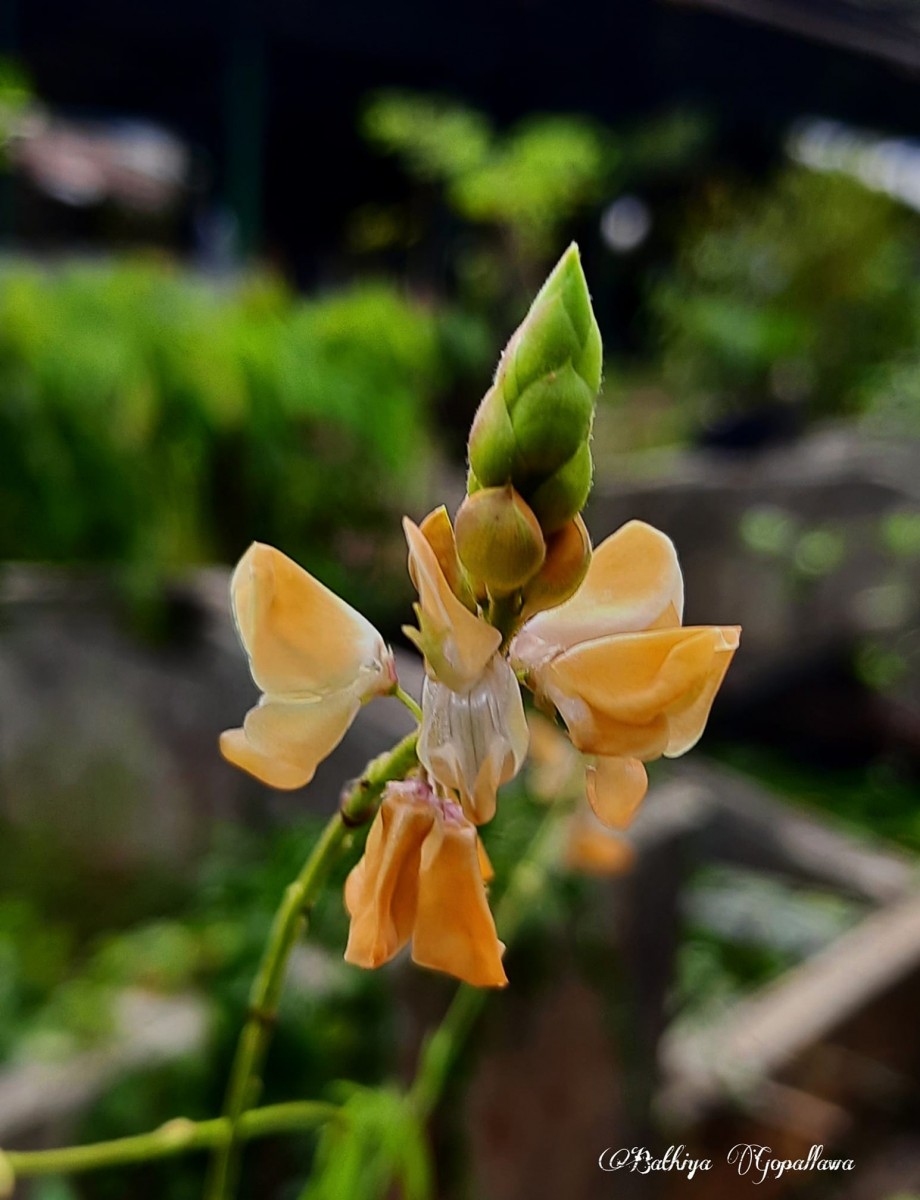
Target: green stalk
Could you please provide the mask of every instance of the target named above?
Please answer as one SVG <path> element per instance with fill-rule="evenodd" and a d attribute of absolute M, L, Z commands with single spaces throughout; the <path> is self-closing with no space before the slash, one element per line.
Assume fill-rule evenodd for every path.
<path fill-rule="evenodd" d="M 461 983 L 438 1028 L 423 1043 L 415 1079 L 409 1091 L 409 1100 L 421 1120 L 429 1118 L 442 1095 L 455 1063 L 475 1024 L 492 995 L 490 990 Z M 495 910 L 496 927 L 504 941 L 510 945 L 519 930 L 531 902 L 542 888 L 556 855 L 557 837 L 561 806 L 556 806 L 541 823 L 524 856 L 518 863 Z"/>
<path fill-rule="evenodd" d="M 16 1180 L 40 1175 L 81 1173 L 111 1167 L 143 1163 L 225 1144 L 233 1134 L 233 1124 L 227 1117 L 197 1122 L 184 1118 L 177 1118 L 148 1133 L 89 1145 L 40 1151 L 0 1152 L 0 1197 L 10 1197 Z M 236 1134 L 244 1141 L 270 1136 L 274 1134 L 309 1130 L 329 1121 L 340 1119 L 340 1110 L 333 1104 L 317 1102 L 294 1102 L 255 1109 L 242 1115 Z"/>
<path fill-rule="evenodd" d="M 417 732 L 413 732 L 391 749 L 373 760 L 360 778 L 343 795 L 339 811 L 329 820 L 297 878 L 286 889 L 274 921 L 250 995 L 247 1019 L 239 1038 L 229 1079 L 223 1113 L 231 1127 L 230 1137 L 218 1142 L 205 1190 L 205 1200 L 227 1200 L 234 1195 L 239 1174 L 242 1116 L 258 1102 L 262 1074 L 291 951 L 305 929 L 309 910 L 350 838 L 351 830 L 368 822 L 374 815 L 380 797 L 388 781 L 404 778 L 416 762 Z"/>

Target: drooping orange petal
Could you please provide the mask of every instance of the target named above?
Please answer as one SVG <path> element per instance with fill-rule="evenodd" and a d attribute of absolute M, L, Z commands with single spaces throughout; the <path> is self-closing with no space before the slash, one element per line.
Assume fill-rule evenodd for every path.
<path fill-rule="evenodd" d="M 528 669 L 533 669 L 560 651 L 590 640 L 662 626 L 667 621 L 679 626 L 683 610 L 683 580 L 673 544 L 663 533 L 640 521 L 630 521 L 594 549 L 586 577 L 574 596 L 559 606 L 538 614 L 526 623 L 512 645 L 512 658 Z"/>
<path fill-rule="evenodd" d="M 323 697 L 302 700 L 266 697 L 247 713 L 242 729 L 228 731 L 221 735 L 220 750 L 225 759 L 273 787 L 291 789 L 304 786 L 312 779 L 318 765 L 341 741 L 360 707 L 360 702 L 348 690 Z"/>
<path fill-rule="evenodd" d="M 500 960 L 505 946 L 498 940 L 494 923 L 487 901 L 479 860 L 475 827 L 468 822 L 439 818 L 435 823 L 422 848 L 416 921 L 412 945 L 412 959 L 420 965 L 448 973 L 477 987 L 502 987 L 508 982 Z"/>
<path fill-rule="evenodd" d="M 403 522 L 409 549 L 409 571 L 419 594 L 419 611 L 420 631 L 406 630 L 424 655 L 431 673 L 447 686 L 459 691 L 468 687 L 480 676 L 489 660 L 501 644 L 501 633 L 469 610 L 454 594 L 445 578 L 431 545 L 416 525 L 407 518 Z"/>
<path fill-rule="evenodd" d="M 586 794 L 590 805 L 598 819 L 609 828 L 619 830 L 626 829 L 632 821 L 647 791 L 648 777 L 643 763 L 637 759 L 616 757 L 600 757 L 588 766 L 586 772 Z"/>
<path fill-rule="evenodd" d="M 352 686 L 360 678 L 362 699 L 391 686 L 391 657 L 380 634 L 364 617 L 281 552 L 262 543 L 253 543 L 238 563 L 231 581 L 231 600 L 236 626 L 249 659 L 253 678 L 263 692 L 279 695 L 313 696 Z"/>
<path fill-rule="evenodd" d="M 345 886 L 345 903 L 352 921 L 344 959 L 356 966 L 375 968 L 390 960 L 409 940 L 416 918 L 422 845 L 429 834 L 435 817 L 435 809 L 431 804 L 414 801 L 404 791 L 388 789 L 372 825 L 362 858 L 350 874 Z"/>

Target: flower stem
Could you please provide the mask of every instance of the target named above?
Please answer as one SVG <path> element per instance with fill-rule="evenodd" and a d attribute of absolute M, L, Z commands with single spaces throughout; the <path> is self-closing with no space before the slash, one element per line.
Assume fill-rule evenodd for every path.
<path fill-rule="evenodd" d="M 394 697 L 400 701 L 413 715 L 420 724 L 423 717 L 422 710 L 418 703 L 406 692 L 397 684 L 392 693 Z"/>
<path fill-rule="evenodd" d="M 350 841 L 351 829 L 371 820 L 386 783 L 403 778 L 416 763 L 417 733 L 413 732 L 391 749 L 369 763 L 361 777 L 344 791 L 338 813 L 327 823 L 297 878 L 288 886 L 277 911 L 250 994 L 247 1019 L 239 1038 L 227 1088 L 223 1115 L 231 1124 L 230 1136 L 218 1143 L 205 1190 L 205 1200 L 228 1200 L 235 1193 L 239 1170 L 242 1116 L 257 1103 L 261 1085 L 261 1075 L 270 1042 L 291 951 L 306 927 L 309 910 L 343 849 Z"/>
<path fill-rule="evenodd" d="M 225 1144 L 234 1132 L 232 1122 L 226 1117 L 197 1122 L 184 1118 L 177 1118 L 148 1133 L 84 1146 L 26 1152 L 0 1152 L 0 1197 L 10 1197 L 17 1179 L 50 1174 L 69 1174 L 151 1161 Z M 244 1141 L 280 1133 L 308 1130 L 328 1121 L 340 1119 L 340 1110 L 333 1104 L 317 1102 L 292 1102 L 252 1110 L 242 1115 L 235 1135 Z"/>
<path fill-rule="evenodd" d="M 430 1116 L 440 1099 L 462 1047 L 491 996 L 490 990 L 461 983 L 441 1023 L 423 1044 L 416 1076 L 409 1093 L 410 1102 L 422 1121 Z M 495 911 L 496 925 L 506 943 L 510 943 L 518 932 L 533 899 L 543 887 L 557 853 L 559 813 L 552 810 L 541 823 L 526 852 L 515 868 Z"/>

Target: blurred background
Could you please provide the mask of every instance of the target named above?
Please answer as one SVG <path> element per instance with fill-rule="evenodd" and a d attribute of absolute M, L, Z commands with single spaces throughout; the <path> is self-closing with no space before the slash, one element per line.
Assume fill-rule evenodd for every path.
<path fill-rule="evenodd" d="M 37 1146 L 135 1133 L 173 1116 L 214 1114 L 257 957 L 276 902 L 345 780 L 406 727 L 394 700 L 373 705 L 307 793 L 271 794 L 218 760 L 216 734 L 237 723 L 255 695 L 227 615 L 227 570 L 254 537 L 280 546 L 366 613 L 401 651 L 401 676 L 416 688 L 421 675 L 400 631 L 412 600 L 398 518 L 463 496 L 465 434 L 501 349 L 557 255 L 577 238 L 606 346 L 605 380 L 595 425 L 596 488 L 587 519 L 595 540 L 639 516 L 674 538 L 687 576 L 688 623 L 742 623 L 746 634 L 701 747 L 685 761 L 660 766 L 631 841 L 573 857 L 508 954 L 512 988 L 492 1001 L 432 1133 L 441 1198 L 725 1197 L 748 1186 L 724 1160 L 734 1143 L 759 1142 L 792 1159 L 818 1144 L 857 1163 L 854 1173 L 787 1174 L 762 1193 L 806 1199 L 915 1200 L 920 1194 L 920 504 L 920 13 L 909 0 L 647 0 L 627 6 L 509 0 L 459 6 L 140 3 L 4 0 L 0 20 L 0 1145 Z M 371 976 L 341 964 L 345 917 L 334 889 L 318 909 L 316 938 L 298 951 L 267 1078 L 267 1100 L 326 1095 L 342 1077 L 372 1083 L 410 1076 L 421 1035 L 445 1008 L 450 984 L 399 964 Z M 203 1164 L 192 1157 L 134 1171 L 22 1186 L 32 1200 L 197 1197 Z M 533 770 L 512 791 L 487 839 L 496 866 L 508 870 L 558 784 Z M 314 1147 L 292 1139 L 250 1147 L 247 1195 L 297 1200 Z M 605 1147 L 676 1145 L 715 1161 L 701 1176 L 608 1176 L 596 1164 Z"/>

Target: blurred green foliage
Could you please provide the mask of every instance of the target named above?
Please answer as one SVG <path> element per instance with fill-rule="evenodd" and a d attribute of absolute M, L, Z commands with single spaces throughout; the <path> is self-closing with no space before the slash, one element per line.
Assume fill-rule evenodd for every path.
<path fill-rule="evenodd" d="M 916 216 L 892 200 L 845 176 L 788 166 L 766 188 L 711 183 L 698 210 L 687 215 L 677 259 L 650 292 L 659 327 L 662 372 L 675 392 L 694 404 L 703 419 L 776 401 L 797 405 L 809 416 L 854 412 L 866 403 L 866 392 L 881 364 L 895 362 L 916 343 L 920 300 L 915 274 L 920 253 L 920 233 Z"/>
<path fill-rule="evenodd" d="M 558 253 L 563 228 L 588 202 L 600 200 L 619 158 L 619 148 L 609 133 L 586 117 L 535 116 L 499 135 L 483 115 L 460 105 L 407 93 L 387 92 L 375 96 L 366 109 L 363 125 L 366 138 L 384 152 L 397 156 L 411 177 L 423 183 L 442 184 L 449 207 L 471 224 L 492 224 L 510 241 L 519 266 L 534 267 Z"/>
<path fill-rule="evenodd" d="M 0 170 L 6 165 L 6 148 L 9 141 L 34 98 L 32 84 L 27 72 L 17 60 L 7 57 L 0 57 Z"/>
<path fill-rule="evenodd" d="M 452 243 L 450 257 L 460 290 L 475 304 L 493 312 L 512 307 L 517 318 L 562 248 L 624 188 L 674 175 L 702 154 L 712 134 L 710 123 L 697 112 L 666 113 L 630 130 L 614 130 L 583 114 L 532 114 L 508 128 L 498 129 L 484 114 L 445 99 L 401 91 L 384 91 L 373 96 L 365 109 L 362 126 L 365 137 L 379 151 L 396 159 L 417 189 L 408 211 L 366 204 L 356 211 L 352 232 L 353 248 L 371 252 L 415 244 L 434 231 L 440 238 L 447 227 Z M 450 214 L 448 222 L 438 218 L 438 212 Z"/>
<path fill-rule="evenodd" d="M 423 491 L 430 435 L 429 404 L 446 371 L 438 316 L 385 284 L 366 284 L 310 301 L 296 300 L 276 279 L 256 275 L 223 289 L 162 264 L 139 262 L 107 266 L 72 266 L 55 272 L 13 264 L 0 275 L 0 559 L 122 561 L 153 570 L 212 559 L 233 560 L 253 537 L 276 542 L 351 598 L 361 586 L 372 615 L 387 587 L 374 535 Z"/>
<path fill-rule="evenodd" d="M 73 925 L 66 910 L 48 901 L 0 898 L 0 997 L 5 1019 L 0 1035 L 0 1062 L 60 1062 L 82 1051 L 98 1048 L 117 1030 L 118 996 L 128 987 L 162 995 L 196 994 L 208 1005 L 210 1033 L 207 1044 L 182 1061 L 138 1068 L 111 1085 L 80 1119 L 75 1138 L 87 1143 L 155 1127 L 176 1114 L 203 1119 L 217 1111 L 240 1021 L 280 894 L 299 869 L 322 824 L 318 817 L 266 836 L 224 826 L 185 894 L 172 900 L 172 911 L 123 927 L 89 933 Z M 310 918 L 310 938 L 294 953 L 265 1078 L 264 1102 L 319 1097 L 343 1102 L 353 1124 L 319 1139 L 295 1137 L 251 1144 L 245 1157 L 254 1195 L 267 1177 L 304 1182 L 317 1154 L 308 1196 L 371 1200 L 395 1176 L 409 1195 L 428 1195 L 427 1144 L 400 1091 L 389 1084 L 405 1066 L 401 1057 L 407 1042 L 406 997 L 422 998 L 420 1012 L 439 1011 L 453 994 L 453 983 L 430 972 L 360 971 L 341 961 L 348 928 L 341 890 L 348 870 L 361 851 L 358 843 L 346 862 L 340 863 Z M 130 1179 L 133 1197 L 184 1200 L 200 1194 L 203 1158 L 192 1156 L 134 1170 L 96 1173 L 68 1181 L 68 1197 L 120 1200 Z M 520 988 L 553 974 L 545 949 L 546 930 L 566 919 L 571 881 L 561 878 L 550 885 L 515 943 L 515 975 Z M 489 857 L 505 879 L 546 815 L 546 805 L 531 803 L 519 784 L 488 834 Z M 109 921 L 118 920 L 118 896 L 110 896 Z M 367 1156 L 368 1136 L 378 1153 Z"/>

